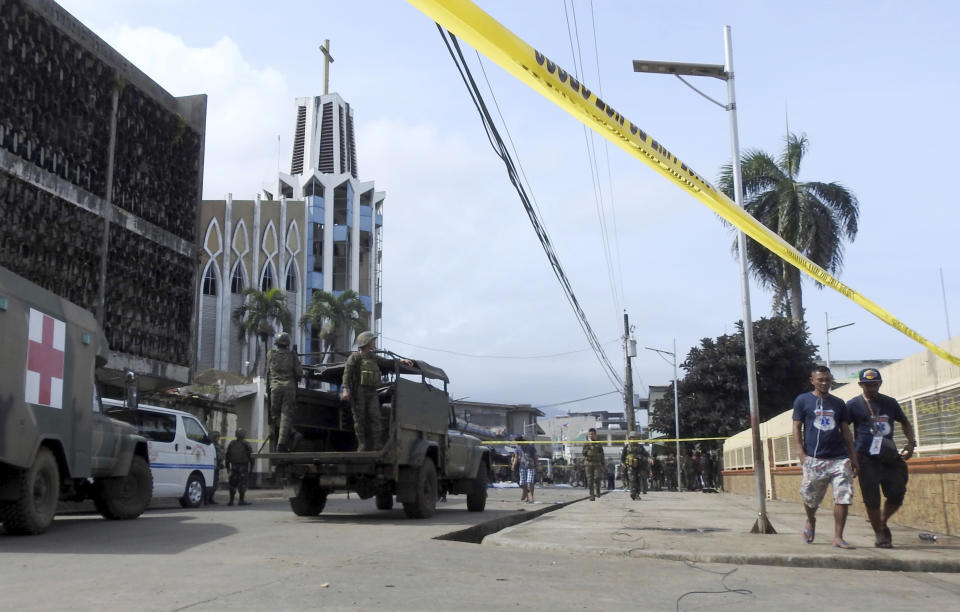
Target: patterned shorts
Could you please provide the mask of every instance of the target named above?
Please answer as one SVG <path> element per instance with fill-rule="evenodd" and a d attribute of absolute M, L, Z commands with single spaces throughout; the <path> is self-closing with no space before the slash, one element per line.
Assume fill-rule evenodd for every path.
<path fill-rule="evenodd" d="M 519 468 L 519 485 L 522 486 L 528 485 L 535 482 L 535 469 L 529 468 Z"/>
<path fill-rule="evenodd" d="M 818 507 L 824 496 L 828 485 L 832 485 L 834 504 L 845 505 L 851 504 L 853 496 L 853 479 L 851 462 L 849 458 L 817 458 L 809 457 L 802 467 L 803 475 L 800 490 L 800 496 L 806 506 L 812 508 Z"/>

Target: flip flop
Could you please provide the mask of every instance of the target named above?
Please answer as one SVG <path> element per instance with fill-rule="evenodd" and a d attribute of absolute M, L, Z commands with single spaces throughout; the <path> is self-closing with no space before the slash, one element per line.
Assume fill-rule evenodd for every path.
<path fill-rule="evenodd" d="M 880 548 L 884 548 L 888 549 L 892 548 L 892 542 L 888 539 L 878 539 L 875 543 L 875 547 Z"/>
<path fill-rule="evenodd" d="M 812 544 L 814 542 L 815 534 L 814 528 L 808 524 L 804 528 L 802 534 L 803 541 L 808 544 Z"/>
<path fill-rule="evenodd" d="M 842 549 L 846 549 L 848 550 L 856 548 L 852 546 L 844 540 L 839 540 L 841 541 L 834 543 L 834 547 Z"/>

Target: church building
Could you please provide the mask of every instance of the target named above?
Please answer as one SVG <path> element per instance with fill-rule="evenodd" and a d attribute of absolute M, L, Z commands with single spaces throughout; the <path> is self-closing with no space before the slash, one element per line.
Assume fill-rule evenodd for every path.
<path fill-rule="evenodd" d="M 255 337 L 241 340 L 231 314 L 243 303 L 245 288 L 284 290 L 295 328 L 287 330 L 298 353 L 322 351 L 316 331 L 304 329 L 299 323 L 313 292 L 321 290 L 337 295 L 346 290 L 355 290 L 369 313 L 368 329 L 379 331 L 381 317 L 380 272 L 384 192 L 375 191 L 374 181 L 358 181 L 353 109 L 336 92 L 315 97 L 297 98 L 295 106 L 294 131 L 289 173 L 282 172 L 252 200 L 238 200 L 229 195 L 225 200 L 204 200 L 201 207 L 196 371 L 215 369 L 250 377 L 256 357 Z"/>

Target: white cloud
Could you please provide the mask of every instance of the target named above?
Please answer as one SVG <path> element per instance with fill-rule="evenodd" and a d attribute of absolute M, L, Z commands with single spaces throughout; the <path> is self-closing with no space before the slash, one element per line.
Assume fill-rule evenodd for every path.
<path fill-rule="evenodd" d="M 242 199 L 252 198 L 263 182 L 270 179 L 277 166 L 277 136 L 291 129 L 293 103 L 285 76 L 272 67 L 259 68 L 252 66 L 232 39 L 225 35 L 209 47 L 190 47 L 178 36 L 150 27 L 119 26 L 100 32 L 107 42 L 171 94 L 181 96 L 204 93 L 208 95 L 204 181 L 204 199 L 221 199 L 228 191 Z"/>

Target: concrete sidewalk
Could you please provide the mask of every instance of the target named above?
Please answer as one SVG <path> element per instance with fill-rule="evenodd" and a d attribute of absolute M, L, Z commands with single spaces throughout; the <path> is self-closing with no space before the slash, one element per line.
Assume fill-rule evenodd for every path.
<path fill-rule="evenodd" d="M 894 549 L 876 548 L 873 530 L 864 517 L 850 515 L 843 537 L 856 549 L 844 550 L 833 547 L 833 511 L 821 509 L 817 516 L 817 533 L 813 544 L 807 544 L 800 538 L 806 517 L 801 505 L 775 501 L 767 501 L 767 516 L 778 534 L 758 535 L 749 533 L 757 518 L 756 499 L 739 495 L 686 492 L 651 492 L 640 501 L 632 501 L 627 492 L 615 491 L 602 495 L 597 501 L 581 500 L 486 537 L 482 544 L 520 549 L 613 556 L 645 557 L 696 562 L 921 572 L 960 572 L 960 539 L 939 534 L 937 543 L 919 539 L 919 530 L 891 524 Z M 540 499 L 549 499 L 549 489 L 539 489 Z"/>

